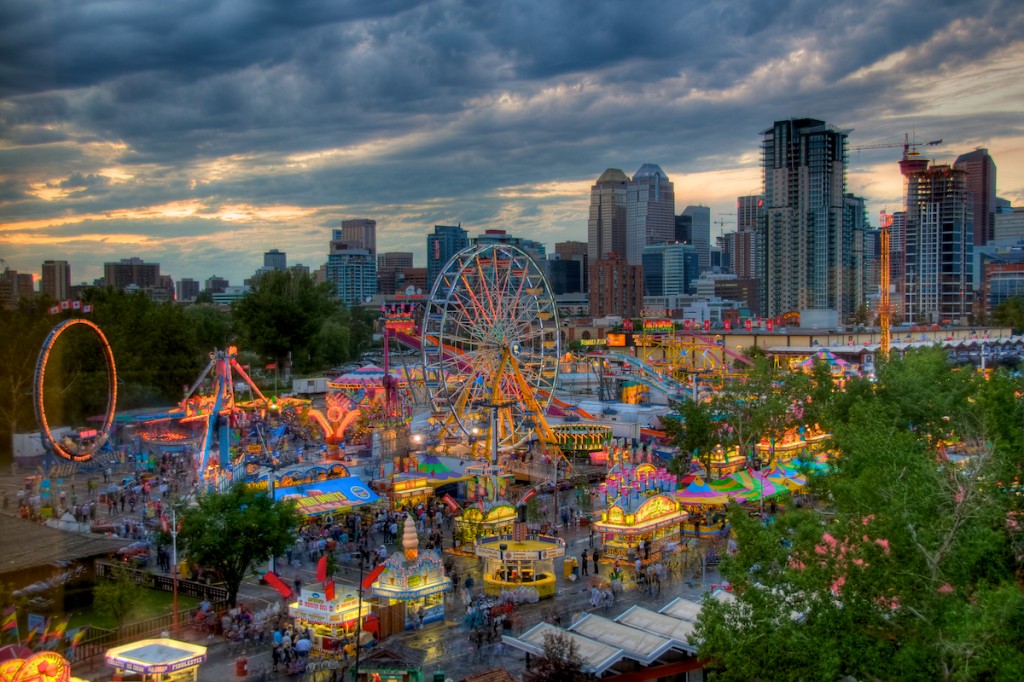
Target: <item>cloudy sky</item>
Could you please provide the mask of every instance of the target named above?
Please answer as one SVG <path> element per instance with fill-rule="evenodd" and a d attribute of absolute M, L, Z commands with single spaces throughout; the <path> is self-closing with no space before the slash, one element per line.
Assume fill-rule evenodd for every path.
<path fill-rule="evenodd" d="M 262 251 L 279 247 L 294 262 L 316 267 L 325 260 L 330 230 L 347 217 L 376 218 L 379 250 L 413 251 L 420 266 L 431 225 L 461 222 L 473 235 L 492 227 L 544 241 L 585 240 L 589 187 L 607 166 L 632 173 L 644 162 L 660 163 L 675 184 L 677 212 L 689 204 L 711 205 L 715 223 L 734 225 L 735 196 L 760 191 L 759 133 L 777 119 L 811 115 L 851 130 L 850 146 L 902 142 L 904 132 L 945 142 L 927 151 L 942 162 L 984 145 L 998 164 L 998 194 L 1024 205 L 1024 5 L 1017 0 L 725 0 L 611 1 L 211 0 L 3 0 L 0 4 L 0 255 L 13 269 L 37 272 L 44 258 L 68 258 L 75 283 L 99 277 L 104 261 L 136 256 L 161 263 L 164 273 L 203 279 L 216 273 L 237 284 L 262 263 Z M 851 152 L 847 190 L 868 197 L 872 213 L 901 204 L 897 148 Z"/>

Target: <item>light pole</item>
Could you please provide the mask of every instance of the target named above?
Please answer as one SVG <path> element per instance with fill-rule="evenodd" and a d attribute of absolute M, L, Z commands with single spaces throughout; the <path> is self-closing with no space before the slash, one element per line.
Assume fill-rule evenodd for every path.
<path fill-rule="evenodd" d="M 176 544 L 176 539 L 178 532 L 176 521 L 176 511 L 173 506 L 171 509 L 171 529 L 170 529 L 172 540 L 172 578 L 173 602 L 172 606 L 173 612 L 173 629 L 176 631 L 179 625 L 178 618 L 178 568 Z"/>

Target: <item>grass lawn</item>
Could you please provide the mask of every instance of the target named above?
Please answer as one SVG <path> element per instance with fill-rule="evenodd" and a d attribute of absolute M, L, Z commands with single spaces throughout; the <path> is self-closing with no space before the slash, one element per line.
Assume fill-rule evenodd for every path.
<path fill-rule="evenodd" d="M 166 592 L 153 589 L 142 589 L 135 608 L 126 619 L 126 624 L 145 620 L 172 613 L 173 596 L 171 592 Z M 85 610 L 73 612 L 68 628 L 70 630 L 86 625 L 106 629 L 115 629 L 117 624 L 110 616 L 99 613 L 94 607 Z M 196 607 L 199 601 L 195 598 L 179 594 L 178 602 L 179 610 Z"/>

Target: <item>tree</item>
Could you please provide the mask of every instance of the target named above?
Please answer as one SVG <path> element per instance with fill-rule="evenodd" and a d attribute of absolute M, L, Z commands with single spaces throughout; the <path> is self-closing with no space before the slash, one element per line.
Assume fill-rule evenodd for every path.
<path fill-rule="evenodd" d="M 677 476 L 677 482 L 689 473 L 693 457 L 710 456 L 711 450 L 719 442 L 710 407 L 706 404 L 687 399 L 675 408 L 680 419 L 669 419 L 663 420 L 664 427 L 673 445 L 680 451 L 669 463 L 668 469 Z"/>
<path fill-rule="evenodd" d="M 300 373 L 311 369 L 315 352 L 310 343 L 328 319 L 338 319 L 342 305 L 333 298 L 328 284 L 316 284 L 310 275 L 297 270 L 273 270 L 260 275 L 252 282 L 252 290 L 232 306 L 232 315 L 246 347 L 261 353 L 280 365 L 290 355 L 295 371 Z"/>
<path fill-rule="evenodd" d="M 24 299 L 17 310 L 0 310 L 0 328 L 17 332 L 0 334 L 0 357 L 5 358 L 0 364 L 0 449 L 10 449 L 14 434 L 22 430 L 32 430 L 35 426 L 32 399 L 35 365 L 42 345 L 50 328 L 59 322 L 61 318 L 46 314 L 46 307 L 50 302 L 45 300 L 29 301 Z"/>
<path fill-rule="evenodd" d="M 707 601 L 693 635 L 701 657 L 714 662 L 721 679 L 986 679 L 1019 679 L 1024 671 L 1024 598 L 1016 582 L 1024 559 L 1020 503 L 1001 486 L 1009 464 L 1020 465 L 1020 444 L 996 414 L 1010 406 L 1017 385 L 1005 377 L 984 383 L 977 375 L 933 364 L 945 354 L 925 352 L 886 363 L 872 391 L 857 390 L 852 399 L 841 399 L 826 414 L 836 450 L 835 471 L 814 483 L 822 498 L 831 500 L 827 521 L 816 510 L 786 510 L 768 528 L 735 509 L 729 513 L 740 552 L 722 562 L 723 575 L 733 583 L 737 601 L 731 604 Z M 974 455 L 966 465 L 952 464 L 940 456 L 939 430 L 943 441 Z M 926 420 L 925 409 L 939 410 L 936 416 Z"/>
<path fill-rule="evenodd" d="M 109 579 L 100 580 L 95 586 L 93 591 L 95 607 L 101 613 L 114 619 L 119 630 L 123 627 L 124 623 L 134 610 L 141 596 L 143 588 L 133 580 L 132 575 L 125 566 L 118 564 L 113 567 L 112 574 Z"/>
<path fill-rule="evenodd" d="M 219 573 L 227 588 L 229 602 L 234 605 L 242 582 L 257 563 L 282 554 L 294 541 L 294 532 L 303 519 L 292 502 L 276 502 L 263 492 L 253 491 L 241 483 L 224 492 L 212 492 L 199 496 L 197 506 L 184 509 L 181 513 L 182 527 L 179 537 L 191 562 Z"/>
<path fill-rule="evenodd" d="M 992 320 L 997 324 L 1010 326 L 1015 333 L 1020 334 L 1024 328 L 1024 297 L 1018 296 L 1012 296 L 999 303 L 992 311 Z"/>
<path fill-rule="evenodd" d="M 561 632 L 545 634 L 544 641 L 543 653 L 524 677 L 525 682 L 581 682 L 591 677 L 583 672 L 584 661 L 575 640 Z"/>

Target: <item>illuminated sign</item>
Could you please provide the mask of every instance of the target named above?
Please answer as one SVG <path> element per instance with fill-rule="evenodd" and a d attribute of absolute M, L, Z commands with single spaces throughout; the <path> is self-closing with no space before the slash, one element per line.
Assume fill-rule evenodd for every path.
<path fill-rule="evenodd" d="M 643 326 L 644 331 L 663 332 L 669 332 L 674 331 L 674 323 L 668 319 L 644 319 Z"/>
<path fill-rule="evenodd" d="M 607 334 L 607 345 L 610 347 L 626 347 L 626 335 L 621 333 L 616 333 L 614 334 Z"/>
<path fill-rule="evenodd" d="M 587 347 L 588 346 L 602 346 L 606 344 L 606 341 L 603 339 L 581 339 L 579 342 L 581 346 Z"/>
<path fill-rule="evenodd" d="M 652 519 L 659 518 L 676 512 L 678 508 L 675 502 L 664 496 L 660 495 L 652 498 L 641 506 L 636 514 L 636 519 L 638 523 L 642 523 Z"/>

